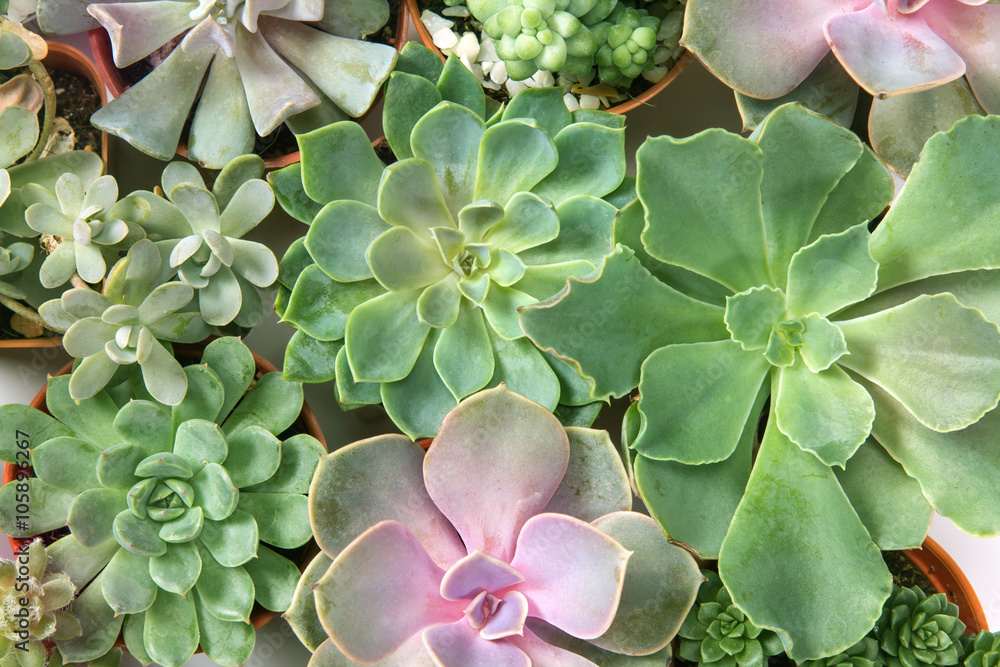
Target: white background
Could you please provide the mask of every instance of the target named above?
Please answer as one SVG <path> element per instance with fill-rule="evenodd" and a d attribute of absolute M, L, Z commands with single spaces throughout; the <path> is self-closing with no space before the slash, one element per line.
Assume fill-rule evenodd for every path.
<path fill-rule="evenodd" d="M 694 62 L 649 105 L 628 114 L 627 153 L 634 174 L 634 152 L 647 136 L 668 135 L 685 137 L 710 127 L 722 127 L 736 132 L 742 128 L 731 91 Z M 955 559 L 972 583 L 984 607 L 991 629 L 1000 630 L 1000 538 L 977 539 L 961 533 L 947 520 L 936 515 L 930 533 Z M 377 406 L 347 413 L 339 410 L 330 385 L 306 385 L 306 397 L 318 417 L 331 451 L 358 439 L 397 430 Z M 48 373 L 56 373 L 69 359 L 59 348 L 30 350 L 0 350 L 0 404 L 28 403 L 44 385 Z M 301 646 L 286 623 L 279 616 L 258 632 L 257 647 L 248 665 L 252 667 L 303 667 L 311 654 Z M 112 138 L 110 173 L 116 176 L 123 194 L 136 189 L 150 189 L 158 183 L 163 164 L 139 153 L 122 142 Z M 247 339 L 249 347 L 280 367 L 291 329 L 279 322 L 272 311 Z M 270 246 L 280 259 L 288 245 L 306 231 L 306 227 L 277 210 L 249 236 Z M 380 107 L 374 109 L 365 125 L 371 137 L 380 136 Z M 601 415 L 600 426 L 608 429 L 617 442 L 619 426 L 616 415 Z M 84 36 L 65 39 L 89 54 L 91 50 Z M 201 667 L 215 664 L 198 655 L 187 664 Z M 11 557 L 8 541 L 0 541 L 0 556 Z M 126 657 L 122 665 L 138 665 L 131 657 Z M 415 31 L 411 28 L 410 39 L 417 39 Z"/>

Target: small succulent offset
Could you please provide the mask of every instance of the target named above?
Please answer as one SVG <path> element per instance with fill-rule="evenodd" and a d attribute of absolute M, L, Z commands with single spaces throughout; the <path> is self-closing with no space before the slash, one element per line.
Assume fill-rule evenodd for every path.
<path fill-rule="evenodd" d="M 669 542 L 650 518 L 630 511 L 632 498 L 623 465 L 606 432 L 563 426 L 547 409 L 500 386 L 467 398 L 450 412 L 427 452 L 401 435 L 385 435 L 358 442 L 323 457 L 310 490 L 310 517 L 322 553 L 306 568 L 286 617 L 304 644 L 315 652 L 309 665 L 377 664 L 466 666 L 552 664 L 592 667 L 654 654 L 660 664 L 669 659 L 668 645 L 694 601 L 702 577 L 691 554 Z"/>
<path fill-rule="evenodd" d="M 859 86 L 875 97 L 868 122 L 874 151 L 902 175 L 908 174 L 926 140 L 968 114 L 1000 113 L 1000 74 L 994 54 L 1000 43 L 1000 7 L 982 0 L 836 0 L 818 5 L 807 0 L 777 0 L 753 3 L 736 0 L 690 0 L 682 42 L 702 59 L 709 69 L 735 90 L 746 124 L 752 128 L 772 109 L 786 101 L 799 101 L 850 126 L 857 102 Z"/>
<path fill-rule="evenodd" d="M 22 405 L 0 407 L 5 433 L 16 427 L 32 435 L 31 463 L 37 477 L 26 480 L 33 500 L 30 529 L 19 528 L 10 509 L 0 515 L 3 532 L 24 538 L 68 526 L 71 534 L 52 545 L 81 594 L 72 607 L 81 624 L 79 636 L 56 642 L 63 657 L 74 662 L 95 659 L 109 650 L 123 630 L 126 647 L 142 662 L 174 667 L 184 664 L 199 646 L 220 665 L 241 665 L 249 658 L 256 637 L 248 619 L 255 601 L 268 610 L 283 611 L 289 606 L 300 574 L 295 564 L 272 549 L 296 549 L 311 539 L 305 493 L 324 448 L 308 433 L 278 439 L 300 415 L 303 402 L 301 385 L 284 381 L 274 372 L 256 379 L 253 355 L 237 338 L 221 338 L 206 346 L 200 363 L 183 369 L 192 386 L 183 402 L 172 408 L 144 397 L 127 384 L 78 402 L 70 396 L 67 376 L 53 377 L 49 383 L 45 402 L 52 416 Z M 0 489 L 5 508 L 12 505 L 15 482 Z M 0 453 L 12 461 L 14 450 Z"/>
<path fill-rule="evenodd" d="M 17 274 L 30 265 L 34 256 L 34 246 L 29 243 L 17 241 L 0 230 L 0 295 L 15 299 L 22 299 L 26 296 L 21 290 L 9 281 Z"/>
<path fill-rule="evenodd" d="M 808 660 L 800 663 L 800 667 L 875 667 L 879 664 L 879 647 L 878 640 L 869 634 L 856 644 L 841 652 L 829 657 L 815 660 Z"/>
<path fill-rule="evenodd" d="M 684 5 L 677 2 L 651 3 L 648 11 L 624 0 L 509 0 L 505 3 L 491 0 L 472 0 L 468 4 L 473 15 L 483 23 L 483 31 L 496 42 L 497 54 L 504 60 L 510 79 L 525 80 L 540 70 L 563 73 L 576 77 L 586 76 L 597 64 L 600 81 L 606 84 L 627 86 L 645 70 L 651 70 L 656 64 L 654 57 L 658 50 L 657 40 L 663 18 L 670 12 L 683 16 Z"/>
<path fill-rule="evenodd" d="M 1000 662 L 1000 636 L 991 632 L 984 630 L 975 635 L 969 634 L 963 634 L 961 638 L 962 644 L 962 664 L 966 667 L 996 667 Z"/>
<path fill-rule="evenodd" d="M 873 631 L 879 642 L 878 664 L 888 667 L 920 667 L 932 665 L 946 666 L 959 664 L 963 651 L 961 639 L 966 627 L 958 617 L 959 607 L 948 600 L 945 593 L 937 593 L 929 596 L 917 587 L 902 588 L 897 586 L 885 604 L 884 610 Z"/>
<path fill-rule="evenodd" d="M 134 198 L 118 201 L 118 186 L 114 177 L 108 175 L 97 178 L 85 186 L 78 174 L 66 173 L 59 177 L 52 192 L 38 184 L 27 184 L 21 191 L 22 201 L 34 201 L 26 210 L 25 221 L 30 228 L 41 235 L 41 244 L 49 253 L 41 265 L 39 279 L 42 286 L 51 289 L 64 285 L 75 275 L 90 284 L 98 284 L 104 279 L 109 264 L 113 265 L 133 243 L 146 236 L 139 225 L 149 216 L 150 208 Z"/>
<path fill-rule="evenodd" d="M 611 248 L 610 235 L 616 207 L 603 198 L 623 184 L 625 168 L 622 120 L 601 111 L 570 115 L 559 88 L 525 90 L 486 122 L 483 90 L 461 62 L 452 56 L 438 77 L 395 72 L 387 98 L 385 129 L 398 161 L 384 166 L 358 124 L 343 122 L 299 137 L 302 163 L 272 178 L 285 209 L 312 225 L 304 241 L 294 243 L 283 260 L 277 308 L 284 321 L 298 329 L 287 347 L 285 373 L 289 379 L 313 382 L 335 379 L 339 401 L 346 405 L 381 403 L 402 431 L 412 437 L 433 437 L 445 414 L 467 395 L 506 380 L 508 387 L 554 410 L 558 405 L 587 406 L 593 402 L 577 373 L 558 360 L 537 350 L 524 336 L 517 321 L 517 308 L 556 294 L 569 276 L 588 275 Z M 413 96 L 396 96 L 400 87 L 414 92 Z"/>
<path fill-rule="evenodd" d="M 554 351 L 587 377 L 596 399 L 627 394 L 638 386 L 640 399 L 626 412 L 625 439 L 636 485 L 652 514 L 672 538 L 719 562 L 718 571 L 735 603 L 756 626 L 775 629 L 793 661 L 827 658 L 860 641 L 875 623 L 891 590 L 891 577 L 879 551 L 921 545 L 934 508 L 973 536 L 1000 535 L 1000 459 L 994 434 L 1000 419 L 1000 286 L 994 221 L 982 203 L 1000 197 L 1000 118 L 969 117 L 931 140 L 896 202 L 870 235 L 866 225 L 882 212 L 894 196 L 889 173 L 852 132 L 793 103 L 775 110 L 748 140 L 715 128 L 683 140 L 651 138 L 637 152 L 637 200 L 616 217 L 615 238 L 619 245 L 592 277 L 570 279 L 567 289 L 551 300 L 520 310 L 521 326 L 538 347 Z M 594 324 L 617 333 L 615 345 L 593 346 Z M 767 423 L 760 446 L 755 440 L 763 416 Z M 952 473 L 958 466 L 964 482 L 956 485 Z"/>
<path fill-rule="evenodd" d="M 65 609 L 74 600 L 75 586 L 65 574 L 51 571 L 48 567 L 46 550 L 41 540 L 35 540 L 13 561 L 0 559 L 0 609 L 2 613 L 0 620 L 0 667 L 42 667 L 46 666 L 47 654 L 43 640 L 70 639 L 81 634 L 80 622 Z"/>
<path fill-rule="evenodd" d="M 716 573 L 708 570 L 701 570 L 706 580 L 699 589 L 697 602 L 688 615 L 678 632 L 680 642 L 678 656 L 683 659 L 707 667 L 760 667 L 767 664 L 767 657 L 783 654 L 784 649 L 779 638 L 774 632 L 755 626 L 733 602 L 731 597 Z"/>
<path fill-rule="evenodd" d="M 133 196 L 142 197 L 156 212 L 144 224 L 145 233 L 154 242 L 163 260 L 161 280 L 176 277 L 194 290 L 201 315 L 209 325 L 220 327 L 232 324 L 245 328 L 254 327 L 263 316 L 263 304 L 259 290 L 270 287 L 278 276 L 278 263 L 272 251 L 263 244 L 241 238 L 256 227 L 273 209 L 275 193 L 263 178 L 264 161 L 256 155 L 245 155 L 231 161 L 222 169 L 210 191 L 195 167 L 189 163 L 172 162 L 164 169 L 161 180 L 166 200 L 153 193 L 140 192 Z"/>
<path fill-rule="evenodd" d="M 161 255 L 149 239 L 137 242 L 108 274 L 102 294 L 86 288 L 73 288 L 40 307 L 39 314 L 51 329 L 64 332 L 63 345 L 68 354 L 82 360 L 73 372 L 68 389 L 74 400 L 91 399 L 109 384 L 121 368 L 138 364 L 146 389 L 153 398 L 167 405 L 179 405 L 188 390 L 188 376 L 163 342 L 198 342 L 207 337 L 211 330 L 197 311 L 186 310 L 195 295 L 191 286 L 180 281 L 161 283 Z"/>
<path fill-rule="evenodd" d="M 362 40 L 385 25 L 390 13 L 387 0 L 355 0 L 334 3 L 310 0 L 280 0 L 260 5 L 251 2 L 212 0 L 171 0 L 152 4 L 145 2 L 92 3 L 87 0 L 43 0 L 38 7 L 39 26 L 49 34 L 70 34 L 103 26 L 111 40 L 115 66 L 124 69 L 166 46 L 173 48 L 151 73 L 92 116 L 96 127 L 121 137 L 147 154 L 166 160 L 175 154 L 191 110 L 195 106 L 188 139 L 189 156 L 210 168 L 220 168 L 235 157 L 252 152 L 256 137 L 269 135 L 286 122 L 295 130 L 310 129 L 366 112 L 397 59 L 393 47 Z"/>

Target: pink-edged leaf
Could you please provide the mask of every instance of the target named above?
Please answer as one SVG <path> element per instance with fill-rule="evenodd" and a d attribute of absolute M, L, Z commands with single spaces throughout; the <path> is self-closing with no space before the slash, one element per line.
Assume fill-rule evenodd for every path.
<path fill-rule="evenodd" d="M 532 663 L 526 655 L 514 645 L 506 640 L 492 641 L 483 639 L 475 629 L 464 619 L 452 624 L 432 626 L 423 631 L 423 638 L 426 648 L 438 664 L 448 667 L 488 666 L 493 667 L 530 667 Z"/>
<path fill-rule="evenodd" d="M 597 667 L 595 663 L 580 655 L 552 645 L 542 640 L 529 629 L 525 628 L 522 637 L 512 637 L 508 640 L 524 652 L 531 660 L 533 665 L 543 665 L 547 667 Z"/>
<path fill-rule="evenodd" d="M 990 114 L 1000 113 L 1000 59 L 997 55 L 1000 44 L 1000 5 L 975 6 L 983 3 L 962 0 L 958 2 L 931 2 L 920 13 L 932 29 L 946 41 L 962 58 L 966 65 L 966 77 L 981 106 Z"/>
<path fill-rule="evenodd" d="M 959 55 L 927 25 L 922 14 L 896 14 L 891 20 L 874 4 L 865 9 L 831 18 L 824 24 L 824 31 L 831 48 L 848 73 L 868 92 L 880 98 L 930 88 L 958 78 L 965 73 L 965 63 Z"/>
<path fill-rule="evenodd" d="M 715 0 L 688 0 L 682 42 L 721 80 L 744 95 L 760 99 L 772 99 L 789 93 L 807 77 L 829 51 L 829 46 L 823 36 L 822 25 L 830 18 L 868 6 L 870 0 Z"/>
<path fill-rule="evenodd" d="M 491 556 L 480 550 L 477 550 L 455 563 L 447 572 L 443 578 L 440 592 L 442 597 L 448 600 L 470 600 L 482 591 L 493 593 L 507 587 L 524 581 L 524 577 L 507 563 Z"/>
<path fill-rule="evenodd" d="M 526 521 L 541 511 L 553 496 L 567 470 L 570 448 L 565 430 L 551 412 L 535 402 L 509 391 L 502 384 L 497 388 L 480 392 L 462 402 L 447 415 L 424 460 L 425 485 L 432 500 L 457 529 L 469 552 L 479 549 L 506 562 L 511 560 L 518 534 Z"/>
<path fill-rule="evenodd" d="M 897 0 L 896 5 L 896 10 L 900 13 L 907 14 L 912 13 L 921 8 L 929 2 L 929 0 Z"/>
<path fill-rule="evenodd" d="M 361 664 L 374 663 L 391 655 L 415 634 L 430 626 L 464 618 L 464 604 L 441 599 L 439 591 L 444 571 L 436 565 L 421 545 L 405 526 L 395 521 L 382 521 L 363 533 L 338 556 L 315 588 L 317 609 L 322 625 L 338 648 L 350 659 Z"/>
<path fill-rule="evenodd" d="M 496 640 L 522 634 L 528 613 L 528 602 L 524 595 L 515 590 L 507 592 L 502 598 L 498 607 L 480 630 L 480 635 L 483 639 Z"/>
<path fill-rule="evenodd" d="M 516 554 L 511 564 L 525 576 L 525 582 L 517 589 L 528 598 L 530 615 L 541 619 L 580 639 L 593 639 L 603 634 L 611 624 L 617 611 L 630 552 L 613 539 L 588 523 L 565 515 L 543 514 L 534 517 L 525 524 L 518 538 Z"/>

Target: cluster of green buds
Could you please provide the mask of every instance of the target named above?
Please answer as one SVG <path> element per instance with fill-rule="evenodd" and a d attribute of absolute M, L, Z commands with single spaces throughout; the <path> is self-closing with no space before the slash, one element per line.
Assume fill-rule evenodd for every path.
<path fill-rule="evenodd" d="M 657 45 L 657 34 L 661 26 L 661 20 L 644 9 L 632 8 L 620 2 L 605 20 L 593 27 L 593 32 L 603 42 L 595 56 L 600 80 L 604 83 L 615 85 L 627 85 L 645 70 L 652 69 Z"/>
<path fill-rule="evenodd" d="M 571 76 L 582 77 L 596 66 L 603 83 L 627 85 L 642 72 L 653 68 L 661 19 L 644 9 L 638 9 L 630 2 L 615 0 L 509 0 L 508 5 L 484 19 L 484 32 L 496 41 L 497 54 L 504 60 L 508 74 L 512 80 L 525 80 L 539 70 L 559 71 Z M 478 19 L 477 3 L 473 2 L 469 6 Z"/>

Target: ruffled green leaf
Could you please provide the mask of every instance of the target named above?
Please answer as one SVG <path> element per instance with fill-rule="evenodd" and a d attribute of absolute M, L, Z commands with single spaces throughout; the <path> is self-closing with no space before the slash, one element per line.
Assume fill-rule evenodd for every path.
<path fill-rule="evenodd" d="M 653 459 L 668 460 L 695 465 L 719 462 L 730 457 L 738 444 L 746 423 L 758 415 L 750 413 L 770 366 L 759 352 L 744 350 L 732 340 L 681 345 L 669 345 L 652 353 L 642 365 L 639 408 L 644 424 L 633 446 L 643 456 Z"/>
<path fill-rule="evenodd" d="M 768 425 L 743 498 L 724 541 L 719 558 L 720 574 L 734 601 L 758 627 L 781 628 L 787 635 L 788 656 L 796 660 L 813 659 L 831 654 L 860 640 L 874 625 L 891 590 L 891 576 L 878 550 L 828 467 L 809 453 L 800 450 L 779 432 L 772 418 Z"/>
<path fill-rule="evenodd" d="M 923 296 L 880 313 L 838 323 L 844 334 L 850 353 L 841 358 L 840 364 L 878 384 L 892 394 L 925 425 L 937 431 L 954 431 L 974 423 L 995 407 L 1000 396 L 1000 358 L 996 355 L 1000 345 L 1000 330 L 975 310 L 964 308 L 950 293 L 933 296 Z"/>
<path fill-rule="evenodd" d="M 663 262 L 677 265 L 714 280 L 737 292 L 760 285 L 773 283 L 765 257 L 766 242 L 761 204 L 760 184 L 763 177 L 763 158 L 761 149 L 753 142 L 719 129 L 710 129 L 686 139 L 678 140 L 671 137 L 660 137 L 646 140 L 637 152 L 637 193 L 647 213 L 647 225 L 641 239 L 650 256 Z"/>
<path fill-rule="evenodd" d="M 822 235 L 840 233 L 856 225 L 873 220 L 886 208 L 893 197 L 895 187 L 888 170 L 871 149 L 866 146 L 863 153 L 854 166 L 840 181 L 829 195 L 813 226 L 807 242 L 812 243 Z"/>
<path fill-rule="evenodd" d="M 766 347 L 775 324 L 785 317 L 785 294 L 779 289 L 768 286 L 753 287 L 735 295 L 726 297 L 725 323 L 733 341 L 740 343 L 743 350 L 760 350 Z"/>
<path fill-rule="evenodd" d="M 300 161 L 286 167 L 268 172 L 267 180 L 273 188 L 277 201 L 284 211 L 297 220 L 306 224 L 310 224 L 321 209 L 322 205 L 312 200 L 305 192 L 302 182 L 302 165 Z"/>
<path fill-rule="evenodd" d="M 870 235 L 864 222 L 838 234 L 824 236 L 807 246 L 800 249 L 792 256 L 788 273 L 788 310 L 790 315 L 797 316 L 815 313 L 825 316 L 866 298 L 874 291 L 878 277 L 878 263 L 873 260 L 868 248 Z"/>
<path fill-rule="evenodd" d="M 638 386 L 640 365 L 655 350 L 668 344 L 724 339 L 729 337 L 722 320 L 723 310 L 688 297 L 665 285 L 650 274 L 628 249 L 619 246 L 602 264 L 597 272 L 583 279 L 571 278 L 568 289 L 548 301 L 524 308 L 519 316 L 522 329 L 538 347 L 553 352 L 579 370 L 592 386 L 594 399 L 623 395 Z M 612 348 L 594 348 L 593 337 L 607 322 L 617 322 L 619 344 Z"/>
<path fill-rule="evenodd" d="M 821 372 L 814 372 L 802 364 L 795 364 L 780 370 L 774 408 L 777 426 L 786 437 L 803 449 L 812 453 L 826 465 L 843 467 L 868 437 L 876 410 L 867 391 L 836 365 Z"/>

